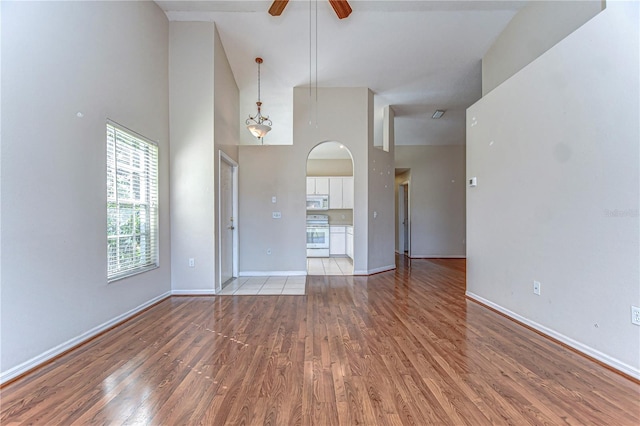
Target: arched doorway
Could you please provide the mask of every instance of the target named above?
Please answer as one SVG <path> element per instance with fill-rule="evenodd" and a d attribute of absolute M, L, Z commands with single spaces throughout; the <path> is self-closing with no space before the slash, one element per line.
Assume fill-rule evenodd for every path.
<path fill-rule="evenodd" d="M 344 144 L 336 141 L 326 141 L 315 146 L 309 153 L 307 159 L 307 274 L 312 275 L 353 275 L 353 246 L 354 174 L 353 159 L 350 151 Z"/>

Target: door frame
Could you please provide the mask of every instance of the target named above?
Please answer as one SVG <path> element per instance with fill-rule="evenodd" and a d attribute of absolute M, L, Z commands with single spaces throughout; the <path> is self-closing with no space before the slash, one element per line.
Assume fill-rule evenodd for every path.
<path fill-rule="evenodd" d="M 404 255 L 405 251 L 404 248 L 407 247 L 407 256 L 411 258 L 411 227 L 410 192 L 410 182 L 407 180 L 398 184 L 398 200 L 397 198 L 398 208 L 397 228 L 398 236 L 398 253 Z M 406 216 L 407 222 L 406 227 L 403 223 L 405 215 Z M 407 201 L 406 206 L 406 212 L 405 209 L 405 196 Z M 405 233 L 405 228 L 406 230 L 406 236 Z"/>
<path fill-rule="evenodd" d="M 239 264 L 238 257 L 239 253 L 238 240 L 238 229 L 239 225 L 238 220 L 238 163 L 221 150 L 219 150 L 218 167 L 218 179 L 217 192 L 218 196 L 217 217 L 218 228 L 217 245 L 217 255 L 218 265 L 217 278 L 215 286 L 215 292 L 218 293 L 222 288 L 222 245 L 222 229 L 223 231 L 221 208 L 221 171 L 223 162 L 231 166 L 232 178 L 232 183 L 233 187 L 231 193 L 232 216 L 234 219 L 234 225 L 235 229 L 232 232 L 232 277 L 238 277 L 239 273 Z"/>

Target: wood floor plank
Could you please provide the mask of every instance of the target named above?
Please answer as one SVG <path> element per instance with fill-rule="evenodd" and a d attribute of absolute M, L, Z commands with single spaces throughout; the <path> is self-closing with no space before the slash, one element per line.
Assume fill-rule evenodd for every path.
<path fill-rule="evenodd" d="M 164 300 L 147 311 L 0 390 L 0 424 L 76 424 L 339 425 L 471 425 L 608 424 L 637 426 L 640 422 L 640 385 L 466 298 L 464 259 L 414 260 L 397 257 L 397 270 L 366 277 L 332 276 L 308 276 L 305 296 L 240 296 L 174 297 Z"/>

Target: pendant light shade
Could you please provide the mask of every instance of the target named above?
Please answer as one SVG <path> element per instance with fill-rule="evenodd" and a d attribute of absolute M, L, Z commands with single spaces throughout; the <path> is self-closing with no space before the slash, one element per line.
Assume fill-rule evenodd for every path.
<path fill-rule="evenodd" d="M 262 103 L 260 99 L 260 64 L 264 61 L 259 57 L 254 60 L 258 65 L 258 101 L 256 102 L 257 108 L 257 114 L 254 116 L 250 116 L 245 122 L 247 128 L 251 133 L 255 137 L 261 140 L 271 129 L 272 122 L 268 116 L 263 116 L 261 113 L 261 109 Z"/>
<path fill-rule="evenodd" d="M 271 129 L 271 127 L 267 125 L 263 124 L 249 124 L 248 126 L 247 124 L 247 129 L 251 132 L 253 136 L 259 139 L 263 138 Z"/>

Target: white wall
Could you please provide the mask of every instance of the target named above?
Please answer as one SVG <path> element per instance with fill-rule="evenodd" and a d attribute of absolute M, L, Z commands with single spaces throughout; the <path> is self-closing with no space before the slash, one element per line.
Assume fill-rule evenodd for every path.
<path fill-rule="evenodd" d="M 307 176 L 353 176 L 353 163 L 351 159 L 312 159 L 307 161 Z"/>
<path fill-rule="evenodd" d="M 222 150 L 235 161 L 238 162 L 238 147 L 240 139 L 240 127 L 238 126 L 239 114 L 239 90 L 225 51 L 221 41 L 217 28 L 214 32 L 214 145 L 216 150 Z"/>
<path fill-rule="evenodd" d="M 640 327 L 631 324 L 630 305 L 640 306 L 639 228 L 639 74 L 639 4 L 635 2 L 610 2 L 606 9 L 468 109 L 467 124 L 467 177 L 477 176 L 478 187 L 467 189 L 467 288 L 469 294 L 627 373 L 640 377 Z M 533 295 L 532 280 L 541 281 L 541 296 Z"/>
<path fill-rule="evenodd" d="M 291 145 L 273 146 L 250 146 L 240 145 L 239 150 L 240 161 L 239 174 L 240 200 L 239 211 L 239 244 L 240 248 L 239 265 L 241 275 L 269 274 L 274 275 L 306 275 L 306 236 L 305 229 L 306 207 L 306 180 L 305 173 L 306 159 L 298 155 Z M 273 219 L 272 211 L 279 211 L 283 216 L 279 219 Z M 276 196 L 276 204 L 272 203 L 272 196 Z M 271 255 L 267 254 L 267 249 L 271 249 Z"/>
<path fill-rule="evenodd" d="M 465 241 L 466 236 L 465 209 L 465 146 L 461 145 L 396 146 L 395 154 L 395 167 L 411 169 L 410 194 L 411 257 L 464 257 L 466 252 Z"/>
<path fill-rule="evenodd" d="M 168 23 L 164 14 L 153 2 L 2 2 L 2 157 L 1 171 L 2 217 L 1 352 L 2 380 L 7 379 L 65 349 L 106 323 L 170 291 L 169 183 L 167 49 Z M 159 180 L 160 268 L 107 285 L 106 247 L 106 146 L 105 125 L 108 118 L 159 142 Z"/>
<path fill-rule="evenodd" d="M 240 94 L 214 22 L 171 22 L 169 43 L 170 65 L 171 155 L 172 290 L 177 294 L 213 294 L 218 279 L 219 258 L 217 254 L 218 162 L 220 149 L 237 162 L 238 156 L 239 130 L 237 126 Z M 195 267 L 188 267 L 190 258 L 195 259 Z"/>
<path fill-rule="evenodd" d="M 172 288 L 175 294 L 212 294 L 219 279 L 217 248 L 218 165 L 219 150 L 223 151 L 233 159 L 238 160 L 239 130 L 237 126 L 239 103 L 238 89 L 214 22 L 170 22 L 170 61 L 171 161 Z M 195 259 L 195 267 L 188 267 L 190 258 Z"/>
<path fill-rule="evenodd" d="M 354 187 L 355 207 L 353 212 L 354 232 L 354 272 L 361 274 L 369 274 L 368 261 L 368 164 L 371 118 L 369 89 L 363 88 L 319 88 L 317 123 L 309 124 L 309 107 L 315 108 L 315 97 L 311 105 L 307 88 L 294 88 L 294 144 L 290 146 L 240 146 L 240 273 L 250 271 L 306 271 L 305 209 L 306 189 L 306 166 L 308 153 L 318 144 L 327 141 L 337 141 L 343 144 L 350 150 L 354 164 Z M 276 238 L 270 236 L 273 228 L 287 228 L 278 243 L 285 253 L 266 255 L 266 247 L 275 244 Z M 282 211 L 282 219 L 272 220 L 271 211 Z M 271 203 L 271 195 L 277 195 L 277 205 Z M 391 197 L 387 202 L 393 206 Z"/>
<path fill-rule="evenodd" d="M 213 293 L 215 287 L 214 196 L 214 43 L 215 24 L 202 22 L 171 22 L 169 42 L 170 60 L 169 74 L 170 88 L 171 172 L 171 202 L 172 286 L 173 292 Z M 194 257 L 195 267 L 189 268 L 188 259 Z"/>
<path fill-rule="evenodd" d="M 604 9 L 605 0 L 556 0 L 554 1 L 531 1 L 523 9 L 518 12 L 485 55 L 482 62 L 482 91 L 483 95 L 489 92 L 539 56 L 597 14 Z"/>
<path fill-rule="evenodd" d="M 366 88 L 319 88 L 317 104 L 309 95 L 308 88 L 298 87 L 294 89 L 294 125 L 293 129 L 294 145 L 298 158 L 305 162 L 310 151 L 321 142 L 336 141 L 342 144 L 350 151 L 353 161 L 354 187 L 354 208 L 353 215 L 354 237 L 354 274 L 368 274 L 368 216 L 369 201 L 368 184 L 368 161 L 372 118 L 369 103 L 370 91 Z M 303 174 L 300 179 L 307 180 Z M 304 210 L 300 214 L 307 214 Z M 312 122 L 308 123 L 311 116 Z"/>
<path fill-rule="evenodd" d="M 215 255 L 214 268 L 215 274 L 214 278 L 216 290 L 221 288 L 220 275 L 220 257 L 218 240 L 220 235 L 219 210 L 220 199 L 219 182 L 219 164 L 220 150 L 238 163 L 239 128 L 237 124 L 239 117 L 239 91 L 217 29 L 215 29 L 214 34 L 214 159 L 214 190 L 215 194 L 214 211 L 215 220 L 214 231 L 214 248 Z"/>
<path fill-rule="evenodd" d="M 385 107 L 382 138 L 384 143 L 374 145 L 374 124 L 372 118 L 369 122 L 368 185 L 368 212 L 369 218 L 368 225 L 368 272 L 373 273 L 385 271 L 395 268 L 395 252 L 394 248 L 395 228 L 394 181 L 395 174 L 394 161 L 395 146 L 394 113 L 391 108 Z M 373 94 L 369 91 L 368 107 L 369 111 L 369 117 L 373 117 Z"/>

